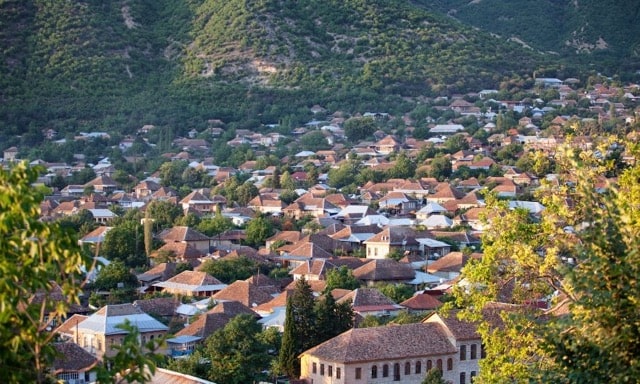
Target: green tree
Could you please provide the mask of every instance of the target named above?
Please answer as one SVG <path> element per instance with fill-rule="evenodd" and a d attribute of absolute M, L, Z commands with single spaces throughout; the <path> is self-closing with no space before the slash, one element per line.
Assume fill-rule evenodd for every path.
<path fill-rule="evenodd" d="M 252 182 L 246 182 L 238 187 L 237 192 L 237 202 L 242 206 L 246 206 L 248 202 L 256 196 L 257 196 L 259 192 L 257 188 Z"/>
<path fill-rule="evenodd" d="M 98 225 L 95 221 L 93 216 L 90 211 L 84 209 L 79 212 L 70 216 L 66 216 L 59 219 L 57 221 L 61 227 L 68 228 L 72 229 L 74 232 L 78 233 L 78 236 L 83 236 L 90 232 L 98 227 Z"/>
<path fill-rule="evenodd" d="M 329 292 L 334 289 L 339 288 L 352 290 L 360 287 L 360 282 L 356 279 L 351 270 L 345 266 L 341 266 L 338 268 L 332 269 L 327 272 L 326 277 L 326 291 Z"/>
<path fill-rule="evenodd" d="M 441 370 L 436 368 L 432 368 L 434 369 L 429 370 L 421 384 L 447 384 L 448 382 L 442 378 L 443 375 Z"/>
<path fill-rule="evenodd" d="M 469 145 L 464 136 L 459 134 L 456 134 L 446 139 L 444 145 L 446 152 L 451 154 L 462 150 L 468 149 Z"/>
<path fill-rule="evenodd" d="M 8 170 L 0 169 L 0 280 L 0 366 L 7 368 L 0 373 L 3 382 L 14 383 L 38 382 L 51 382 L 47 376 L 56 355 L 52 343 L 56 334 L 47 331 L 52 325 L 62 323 L 71 304 L 79 304 L 83 280 L 82 267 L 90 268 L 90 261 L 81 253 L 75 232 L 56 223 L 44 223 L 39 220 L 39 205 L 43 198 L 32 185 L 38 178 L 39 168 L 28 168 L 23 162 Z M 126 349 L 108 362 L 112 369 L 110 373 L 105 373 L 105 366 L 99 367 L 98 378 L 100 383 L 111 383 L 115 381 L 115 372 L 121 372 L 123 376 L 117 379 L 144 382 L 148 380 L 148 376 L 142 376 L 139 372 L 153 372 L 155 368 L 152 344 L 147 350 L 133 349 L 139 345 L 135 327 L 129 327 L 131 337 L 126 338 L 121 348 Z M 59 301 L 45 295 L 42 302 L 32 301 L 31 297 L 37 292 L 48 292 L 58 286 L 67 300 Z"/>
<path fill-rule="evenodd" d="M 314 309 L 315 315 L 315 340 L 314 345 L 319 344 L 344 332 L 352 328 L 354 321 L 354 314 L 350 300 L 339 304 L 335 300 L 330 292 L 326 292 L 320 299 L 316 301 Z"/>
<path fill-rule="evenodd" d="M 124 288 L 132 288 L 138 286 L 138 281 L 135 275 L 133 275 L 121 260 L 114 260 L 112 263 L 101 268 L 95 280 L 92 284 L 92 288 L 99 290 L 106 290 L 106 291 L 118 288 L 118 284 L 122 284 Z"/>
<path fill-rule="evenodd" d="M 280 177 L 279 183 L 282 189 L 289 190 L 294 190 L 295 188 L 295 183 L 293 179 L 288 171 L 284 171 Z"/>
<path fill-rule="evenodd" d="M 302 149 L 306 150 L 315 151 L 329 148 L 329 144 L 322 131 L 314 130 L 303 135 L 300 139 L 300 144 Z"/>
<path fill-rule="evenodd" d="M 297 355 L 300 353 L 297 338 L 296 329 L 294 321 L 294 308 L 290 298 L 287 303 L 285 315 L 285 321 L 281 345 L 278 357 L 277 370 L 278 371 L 290 377 L 297 377 L 299 374 L 299 364 L 297 360 Z"/>
<path fill-rule="evenodd" d="M 534 152 L 527 152 L 520 157 L 515 163 L 515 165 L 520 171 L 530 172 L 536 176 L 541 177 L 548 174 L 552 171 L 553 164 L 551 159 L 541 151 Z"/>
<path fill-rule="evenodd" d="M 438 156 L 431 161 L 430 166 L 429 176 L 437 179 L 441 182 L 451 175 L 452 171 L 451 160 L 444 156 Z"/>
<path fill-rule="evenodd" d="M 193 228 L 197 227 L 200 224 L 201 220 L 200 218 L 197 214 L 190 212 L 185 215 L 179 217 L 175 220 L 174 224 L 177 226 L 184 226 L 188 227 Z"/>
<path fill-rule="evenodd" d="M 243 314 L 235 317 L 222 329 L 216 332 L 206 340 L 205 354 L 211 362 L 208 378 L 216 383 L 225 384 L 243 384 L 257 381 L 264 376 L 260 373 L 268 368 L 271 359 L 268 353 L 268 345 L 261 340 L 260 335 L 263 328 L 252 315 Z"/>
<path fill-rule="evenodd" d="M 274 228 L 271 222 L 262 216 L 258 216 L 249 221 L 247 225 L 246 232 L 246 243 L 257 248 L 264 245 L 266 239 L 273 235 L 274 231 Z"/>
<path fill-rule="evenodd" d="M 218 208 L 213 218 L 206 218 L 200 221 L 196 228 L 200 232 L 209 236 L 214 236 L 223 233 L 228 230 L 234 228 L 233 221 L 229 218 L 223 216 L 221 210 Z"/>
<path fill-rule="evenodd" d="M 28 168 L 25 163 L 21 163 L 8 170 L 0 169 L 0 247 L 0 308 L 0 365 L 6 368 L 0 375 L 5 382 L 43 382 L 54 355 L 54 351 L 51 345 L 54 335 L 45 330 L 56 322 L 62 321 L 70 304 L 80 302 L 82 276 L 81 267 L 89 264 L 78 245 L 74 232 L 55 223 L 46 223 L 39 221 L 39 205 L 43 198 L 31 186 L 38 178 L 38 169 Z M 37 304 L 31 302 L 30 297 L 38 291 L 51 291 L 55 285 L 59 285 L 67 300 L 55 304 L 49 297 Z M 45 311 L 50 313 L 45 319 Z"/>
<path fill-rule="evenodd" d="M 398 303 L 402 302 L 412 297 L 414 292 L 412 288 L 408 285 L 399 283 L 397 284 L 385 283 L 376 285 L 376 288 L 383 294 L 395 302 Z"/>
<path fill-rule="evenodd" d="M 407 156 L 405 152 L 402 152 L 396 157 L 394 166 L 388 171 L 388 176 L 391 178 L 402 178 L 402 179 L 414 177 L 416 167 L 414 163 Z"/>
<path fill-rule="evenodd" d="M 157 232 L 173 226 L 176 219 L 184 214 L 181 208 L 175 204 L 165 201 L 161 201 L 153 200 L 147 207 L 146 211 L 149 211 L 149 216 L 154 222 L 153 226 Z"/>
<path fill-rule="evenodd" d="M 171 370 L 196 377 L 207 377 L 210 370 L 211 364 L 204 352 L 204 348 L 198 348 L 190 355 L 184 358 L 176 359 L 170 359 L 167 364 L 167 368 Z"/>
<path fill-rule="evenodd" d="M 161 165 L 159 171 L 160 181 L 163 186 L 170 186 L 178 190 L 183 184 L 183 180 L 182 176 L 188 165 L 186 161 L 179 160 L 181 161 L 173 161 L 167 162 Z"/>
<path fill-rule="evenodd" d="M 353 143 L 357 143 L 368 138 L 368 137 L 372 136 L 376 129 L 376 125 L 375 120 L 371 117 L 354 117 L 345 121 L 344 126 L 345 135 L 349 141 Z"/>
<path fill-rule="evenodd" d="M 95 171 L 91 168 L 88 167 L 72 173 L 71 178 L 68 184 L 79 185 L 83 185 L 92 180 L 96 177 Z"/>
<path fill-rule="evenodd" d="M 359 172 L 359 162 L 355 160 L 348 160 L 340 165 L 338 168 L 331 169 L 328 174 L 328 185 L 335 188 L 341 188 L 353 183 L 354 183 Z"/>
<path fill-rule="evenodd" d="M 145 253 L 144 238 L 144 230 L 142 226 L 139 222 L 132 220 L 126 220 L 113 228 L 106 234 L 102 249 L 103 255 L 110 260 L 122 260 L 126 266 L 133 268 L 146 265 L 148 261 Z"/>
<path fill-rule="evenodd" d="M 640 288 L 636 282 L 640 272 L 640 211 L 636 208 L 640 193 L 640 165 L 635 165 L 621 173 L 617 185 L 610 185 L 604 193 L 596 189 L 596 183 L 610 165 L 591 152 L 578 152 L 570 148 L 562 148 L 556 158 L 560 171 L 558 183 L 544 183 L 538 197 L 546 207 L 540 219 L 532 220 L 526 211 L 508 209 L 504 203 L 490 198 L 487 205 L 495 212 L 489 229 L 483 237 L 484 257 L 471 263 L 462 271 L 470 289 L 455 289 L 456 304 L 464 307 L 463 317 L 480 322 L 479 330 L 486 348 L 487 358 L 482 360 L 480 374 L 477 379 L 479 383 L 512 382 L 545 382 L 568 383 L 601 382 L 638 382 L 640 375 L 638 327 L 640 323 Z M 482 315 L 489 302 L 498 300 L 507 282 L 509 286 L 511 310 L 501 316 L 504 326 L 495 329 Z M 550 311 L 531 310 L 530 299 L 555 296 Z M 569 313 L 563 316 L 555 315 L 560 308 Z M 600 151 L 610 146 L 610 142 L 604 142 Z M 569 207 L 566 203 L 569 198 L 573 204 Z"/>
<path fill-rule="evenodd" d="M 292 296 L 288 299 L 286 311 L 286 315 L 282 340 L 282 344 L 278 360 L 281 371 L 290 377 L 299 377 L 300 373 L 300 363 L 297 357 L 300 353 L 313 346 L 316 340 L 315 329 L 316 321 L 314 307 L 314 297 L 310 286 L 306 280 L 303 278 L 297 281 Z"/>
<path fill-rule="evenodd" d="M 239 258 L 230 259 L 208 260 L 203 264 L 200 270 L 209 274 L 215 277 L 222 282 L 226 284 L 230 284 L 237 280 L 244 280 L 255 274 L 259 267 L 257 263 L 245 257 L 237 257 Z"/>

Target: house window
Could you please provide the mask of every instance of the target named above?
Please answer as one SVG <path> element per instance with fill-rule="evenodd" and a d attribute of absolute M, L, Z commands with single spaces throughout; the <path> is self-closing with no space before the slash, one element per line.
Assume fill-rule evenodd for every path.
<path fill-rule="evenodd" d="M 480 354 L 481 358 L 485 358 L 486 356 L 486 352 L 485 347 L 486 346 L 482 345 L 480 347 Z"/>
<path fill-rule="evenodd" d="M 333 376 L 333 366 L 329 365 L 328 368 L 328 376 L 331 377 Z"/>
<path fill-rule="evenodd" d="M 323 376 L 324 376 L 325 367 L 324 364 L 320 364 L 320 375 Z"/>
<path fill-rule="evenodd" d="M 406 375 L 410 375 L 411 373 L 411 366 L 410 362 L 406 362 L 405 365 L 404 374 Z"/>
<path fill-rule="evenodd" d="M 421 374 L 421 361 L 416 361 L 415 366 L 415 374 Z"/>
<path fill-rule="evenodd" d="M 466 345 L 461 345 L 460 348 L 460 360 L 462 361 L 466 360 Z"/>
<path fill-rule="evenodd" d="M 436 365 L 438 370 L 442 371 L 443 369 L 443 364 L 442 359 L 438 359 Z"/>
<path fill-rule="evenodd" d="M 339 379 L 341 378 L 341 369 L 342 368 L 338 367 L 336 369 L 336 378 Z"/>
<path fill-rule="evenodd" d="M 472 344 L 470 347 L 470 359 L 473 360 L 477 359 L 477 346 L 476 344 Z"/>
<path fill-rule="evenodd" d="M 382 377 L 388 377 L 389 375 L 389 366 L 386 364 L 384 364 L 383 367 Z"/>
<path fill-rule="evenodd" d="M 399 363 L 395 363 L 394 366 L 393 374 L 394 376 L 394 381 L 400 381 L 400 365 Z"/>
<path fill-rule="evenodd" d="M 377 256 L 378 255 L 378 251 L 377 247 L 375 248 L 374 249 L 374 256 Z"/>
<path fill-rule="evenodd" d="M 432 362 L 431 360 L 427 360 L 427 363 L 426 368 L 427 372 L 431 370 L 433 368 L 432 366 Z"/>
<path fill-rule="evenodd" d="M 477 373 L 475 372 L 477 371 L 472 371 L 470 374 L 470 382 L 473 383 L 474 381 L 474 379 Z"/>
<path fill-rule="evenodd" d="M 313 374 L 317 374 L 317 364 L 318 363 L 314 362 L 312 364 L 312 372 Z"/>
<path fill-rule="evenodd" d="M 57 375 L 56 378 L 66 382 L 72 382 L 76 380 L 79 380 L 79 376 L 78 372 L 64 372 L 62 373 Z"/>
<path fill-rule="evenodd" d="M 462 384 L 466 384 L 466 374 L 465 372 L 461 372 L 460 375 L 460 379 L 459 383 Z"/>
<path fill-rule="evenodd" d="M 449 371 L 453 369 L 453 360 L 452 358 L 448 358 L 447 361 L 447 370 Z"/>
<path fill-rule="evenodd" d="M 97 341 L 97 349 L 101 351 L 102 349 L 102 340 L 98 338 Z"/>
<path fill-rule="evenodd" d="M 372 365 L 371 372 L 371 378 L 377 378 L 378 374 L 377 373 L 377 367 L 375 364 L 373 367 Z"/>
<path fill-rule="evenodd" d="M 368 257 L 369 256 L 371 256 L 371 248 L 367 248 Z"/>
<path fill-rule="evenodd" d="M 362 375 L 362 369 L 359 367 L 358 366 L 355 370 L 355 379 L 361 379 Z"/>

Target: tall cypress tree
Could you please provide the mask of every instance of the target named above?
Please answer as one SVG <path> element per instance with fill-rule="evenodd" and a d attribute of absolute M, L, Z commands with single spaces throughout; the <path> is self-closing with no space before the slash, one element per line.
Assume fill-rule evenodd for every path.
<path fill-rule="evenodd" d="M 290 377 L 299 377 L 300 371 L 300 365 L 297 356 L 304 351 L 314 346 L 317 340 L 316 333 L 316 318 L 314 308 L 314 297 L 310 286 L 306 280 L 303 278 L 297 281 L 295 289 L 288 301 L 281 349 L 279 357 L 279 364 L 282 371 Z"/>
<path fill-rule="evenodd" d="M 284 327 L 280 351 L 279 352 L 278 362 L 279 368 L 284 374 L 290 377 L 295 377 L 297 371 L 299 373 L 299 366 L 296 368 L 297 363 L 296 342 L 295 325 L 293 319 L 293 309 L 292 300 L 288 299 L 287 303 Z"/>

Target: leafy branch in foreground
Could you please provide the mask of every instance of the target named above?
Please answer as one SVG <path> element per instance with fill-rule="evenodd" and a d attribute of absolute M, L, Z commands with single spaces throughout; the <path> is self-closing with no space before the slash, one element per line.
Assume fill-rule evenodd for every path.
<path fill-rule="evenodd" d="M 82 267 L 90 271 L 90 260 L 82 253 L 75 232 L 56 223 L 46 223 L 39 220 L 39 209 L 43 196 L 31 185 L 36 182 L 40 169 L 27 167 L 26 163 L 18 163 L 7 169 L 0 169 L 0 367 L 11 368 L 0 370 L 0 383 L 40 383 L 49 382 L 52 365 L 56 356 L 53 344 L 55 334 L 50 329 L 64 320 L 71 304 L 79 304 L 84 283 Z M 128 332 L 121 346 L 113 346 L 118 349 L 116 356 L 105 360 L 105 366 L 99 369 L 99 383 L 144 382 L 149 380 L 160 357 L 153 353 L 164 341 L 156 339 L 142 346 L 139 342 L 139 331 L 127 323 L 123 328 Z M 52 292 L 61 293 L 66 300 L 54 300 Z"/>
<path fill-rule="evenodd" d="M 640 273 L 640 164 L 635 164 L 622 172 L 616 183 L 605 183 L 603 176 L 610 165 L 594 152 L 566 148 L 558 153 L 556 160 L 562 171 L 557 180 L 543 185 L 538 193 L 546 208 L 538 220 L 521 210 L 510 211 L 500 201 L 487 199 L 494 218 L 491 226 L 484 236 L 484 257 L 479 261 L 470 263 L 462 272 L 469 285 L 455 290 L 456 304 L 465 308 L 461 316 L 478 322 L 487 357 L 480 362 L 481 370 L 477 383 L 530 382 L 581 383 L 588 382 L 610 382 L 625 383 L 638 382 L 640 375 L 640 289 L 637 283 Z M 534 303 L 549 300 L 550 308 L 544 311 L 536 309 Z M 607 153 L 610 143 L 605 143 L 600 153 Z"/>
<path fill-rule="evenodd" d="M 0 366 L 13 368 L 3 370 L 0 374 L 3 382 L 43 382 L 54 357 L 54 350 L 51 344 L 54 336 L 49 329 L 64 318 L 70 304 L 79 304 L 83 279 L 80 266 L 91 265 L 83 255 L 73 233 L 55 223 L 44 223 L 39 220 L 39 205 L 43 198 L 31 185 L 37 180 L 39 169 L 30 168 L 23 162 L 8 170 L 0 169 Z M 48 295 L 57 284 L 67 300 L 62 302 L 52 300 Z M 31 301 L 36 292 L 43 293 L 41 302 Z"/>

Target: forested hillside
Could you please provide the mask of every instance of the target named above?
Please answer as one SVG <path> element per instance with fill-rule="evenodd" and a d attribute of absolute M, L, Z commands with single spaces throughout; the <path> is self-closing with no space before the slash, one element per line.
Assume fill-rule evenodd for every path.
<path fill-rule="evenodd" d="M 407 96 L 447 94 L 492 87 L 503 82 L 530 78 L 533 73 L 555 75 L 558 68 L 563 68 L 562 76 L 577 76 L 576 69 L 560 64 L 556 56 L 544 55 L 462 25 L 449 17 L 432 13 L 426 8 L 401 0 L 311 0 L 305 1 L 283 0 L 124 0 L 107 2 L 100 0 L 2 0 L 0 4 L 0 48 L 3 52 L 0 67 L 0 140 L 22 133 L 22 144 L 31 145 L 41 138 L 42 128 L 53 128 L 63 134 L 98 129 L 128 134 L 144 124 L 171 126 L 179 133 L 206 123 L 207 119 L 216 118 L 229 122 L 243 120 L 245 124 L 272 123 L 284 118 L 299 122 L 306 118 L 307 107 L 316 103 L 354 110 L 371 109 L 400 110 Z"/>
<path fill-rule="evenodd" d="M 501 36 L 506 39 L 517 39 L 526 45 L 538 50 L 572 56 L 572 59 L 596 64 L 604 62 L 611 66 L 632 69 L 640 63 L 640 3 L 636 1 L 596 0 L 542 0 L 538 1 L 522 0 L 483 0 L 479 1 L 457 0 L 417 0 L 414 2 L 427 9 L 442 12 L 464 23 Z"/>

